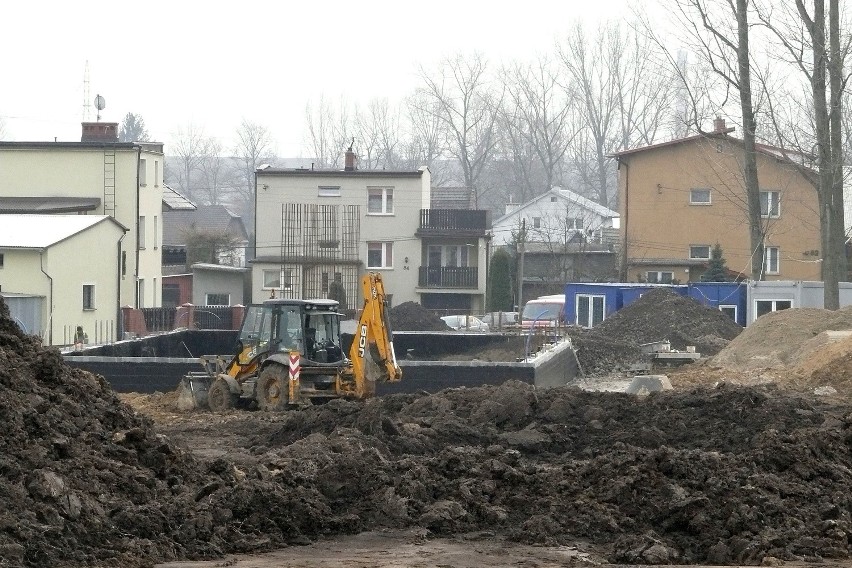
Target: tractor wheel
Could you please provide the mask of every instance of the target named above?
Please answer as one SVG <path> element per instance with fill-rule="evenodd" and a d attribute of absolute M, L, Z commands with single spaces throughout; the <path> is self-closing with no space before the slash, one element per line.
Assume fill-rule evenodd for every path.
<path fill-rule="evenodd" d="M 278 364 L 272 363 L 262 370 L 258 378 L 256 386 L 257 395 L 256 396 L 259 409 L 265 411 L 279 411 L 287 408 L 289 396 L 289 388 L 287 372 L 283 366 Z"/>
<path fill-rule="evenodd" d="M 220 378 L 215 380 L 209 388 L 207 396 L 209 409 L 215 412 L 221 412 L 233 409 L 236 405 L 239 397 L 237 394 L 231 392 L 229 384 L 224 380 Z"/>

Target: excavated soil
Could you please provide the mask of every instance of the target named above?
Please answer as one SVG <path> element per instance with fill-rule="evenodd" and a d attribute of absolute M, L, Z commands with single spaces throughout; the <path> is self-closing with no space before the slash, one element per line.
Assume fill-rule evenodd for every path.
<path fill-rule="evenodd" d="M 270 550 L 363 531 L 416 529 L 423 539 L 473 533 L 525 544 L 583 546 L 609 562 L 632 564 L 704 563 L 754 564 L 850 557 L 852 528 L 852 408 L 846 400 L 783 388 L 784 370 L 778 370 L 776 384 L 744 386 L 718 382 L 710 375 L 723 367 L 696 366 L 707 373 L 703 385 L 640 396 L 565 388 L 541 390 L 514 380 L 499 386 L 380 397 L 366 402 L 339 400 L 293 412 L 180 413 L 173 408 L 173 395 L 125 396 L 133 407 L 121 401 L 102 378 L 65 366 L 59 353 L 20 333 L 0 300 L 0 500 L 0 566 L 146 566 L 158 562 Z M 704 327 L 672 322 L 689 340 L 709 334 Z M 639 331 L 626 331 L 612 340 L 631 347 L 641 342 Z M 586 351 L 600 350 L 590 338 Z"/>
<path fill-rule="evenodd" d="M 399 331 L 447 331 L 451 329 L 441 318 L 425 308 L 419 303 L 409 301 L 393 307 L 389 311 L 389 317 L 392 323 L 393 329 Z"/>

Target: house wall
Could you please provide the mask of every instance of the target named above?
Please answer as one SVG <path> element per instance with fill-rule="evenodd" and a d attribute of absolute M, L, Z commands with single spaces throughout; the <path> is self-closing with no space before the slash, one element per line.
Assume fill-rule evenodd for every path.
<path fill-rule="evenodd" d="M 68 145 L 46 146 L 4 146 L 0 143 L 0 183 L 4 196 L 93 197 L 100 199 L 102 204 L 91 214 L 110 214 L 105 205 L 105 152 L 115 154 L 115 189 L 114 218 L 130 230 L 122 243 L 122 250 L 127 253 L 126 271 L 121 280 L 121 303 L 127 305 L 137 306 L 137 275 L 143 281 L 144 295 L 140 300 L 143 307 L 158 306 L 160 301 L 161 265 L 159 245 L 162 241 L 162 225 L 161 221 L 163 158 L 160 145 L 154 144 L 131 148 L 127 145 L 79 146 Z M 137 227 L 140 216 L 145 216 L 146 248 L 137 250 Z M 138 185 L 139 157 L 145 158 L 147 183 L 143 186 Z M 155 217 L 157 228 L 154 232 Z"/>
<path fill-rule="evenodd" d="M 428 169 L 423 168 L 420 172 L 396 176 L 389 172 L 370 175 L 365 172 L 345 172 L 263 173 L 257 172 L 256 227 L 256 257 L 278 257 L 281 251 L 283 203 L 316 203 L 322 205 L 360 205 L 360 236 L 358 244 L 358 256 L 361 261 L 360 272 L 369 271 L 381 272 L 387 293 L 391 295 L 393 304 L 417 300 L 418 262 L 421 257 L 420 240 L 414 236 L 420 221 L 420 208 L 429 208 L 431 178 Z M 368 187 L 393 187 L 393 214 L 367 214 Z M 367 242 L 392 242 L 392 265 L 387 268 L 367 268 Z M 263 270 L 275 269 L 280 263 L 265 263 L 255 260 L 252 269 L 252 302 L 261 302 L 269 297 L 269 290 L 263 290 Z M 319 186 L 340 186 L 340 195 L 335 197 L 319 197 Z M 324 259 L 326 263 L 333 264 L 333 259 Z"/>
<path fill-rule="evenodd" d="M 207 305 L 206 294 L 228 294 L 230 301 L 229 305 L 244 305 L 243 290 L 244 275 L 242 272 L 209 270 L 193 270 L 192 304 L 199 306 Z"/>
<path fill-rule="evenodd" d="M 41 335 L 46 345 L 68 345 L 72 343 L 75 326 L 82 326 L 92 342 L 110 334 L 116 338 L 119 305 L 118 282 L 119 257 L 118 246 L 123 230 L 111 221 L 103 221 L 42 251 L 37 249 L 4 249 L 4 267 L 0 281 L 4 292 L 26 293 L 46 298 L 41 316 L 42 329 L 34 332 Z M 83 285 L 94 285 L 94 309 L 83 309 Z"/>
<path fill-rule="evenodd" d="M 628 260 L 628 280 L 637 280 L 650 270 L 672 271 L 674 278 L 682 282 L 699 280 L 704 268 L 688 262 L 690 245 L 721 245 L 728 269 L 750 274 L 750 241 L 739 157 L 742 148 L 725 140 L 714 138 L 683 142 L 620 157 L 619 183 L 622 236 Z M 767 280 L 814 280 L 820 277 L 819 250 L 820 246 L 817 198 L 815 188 L 792 168 L 766 155 L 758 154 L 758 172 L 761 190 L 781 191 L 781 213 L 779 218 L 770 220 L 766 246 L 780 247 L 779 273 L 764 275 Z M 690 205 L 690 189 L 711 188 L 711 205 Z"/>

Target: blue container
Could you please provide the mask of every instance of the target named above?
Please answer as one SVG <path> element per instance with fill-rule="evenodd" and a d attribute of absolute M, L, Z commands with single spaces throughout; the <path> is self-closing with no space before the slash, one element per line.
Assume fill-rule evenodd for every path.
<path fill-rule="evenodd" d="M 747 284 L 734 282 L 696 282 L 689 284 L 689 296 L 703 304 L 716 309 L 720 309 L 731 316 L 741 326 L 746 327 L 747 312 Z"/>

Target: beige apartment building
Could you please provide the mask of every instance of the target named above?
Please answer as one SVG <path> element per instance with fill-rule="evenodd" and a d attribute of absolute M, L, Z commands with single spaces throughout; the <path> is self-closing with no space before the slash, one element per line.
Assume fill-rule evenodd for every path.
<path fill-rule="evenodd" d="M 621 233 L 627 280 L 660 283 L 698 281 L 706 268 L 714 245 L 720 244 L 728 270 L 734 275 L 750 276 L 752 254 L 749 234 L 746 199 L 742 171 L 742 141 L 730 135 L 734 128 L 726 128 L 723 120 L 717 119 L 712 132 L 617 153 Z M 761 262 L 764 280 L 821 280 L 820 231 L 816 189 L 799 168 L 783 156 L 779 150 L 768 146 L 758 146 L 757 161 L 766 252 Z"/>
<path fill-rule="evenodd" d="M 161 305 L 161 264 L 163 177 L 163 147 L 161 143 L 136 142 L 118 143 L 118 123 L 82 123 L 81 142 L 0 142 L 0 213 L 23 214 L 61 214 L 104 215 L 112 217 L 128 230 L 122 241 L 119 268 L 120 304 L 136 307 L 156 307 Z M 99 255 L 114 253 L 110 248 L 78 251 L 73 260 L 84 263 L 96 261 Z M 9 292 L 28 292 L 24 289 Z"/>

